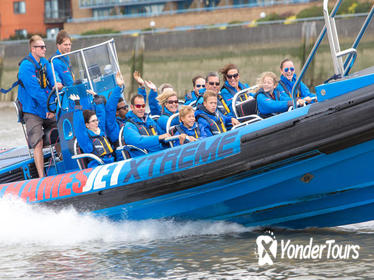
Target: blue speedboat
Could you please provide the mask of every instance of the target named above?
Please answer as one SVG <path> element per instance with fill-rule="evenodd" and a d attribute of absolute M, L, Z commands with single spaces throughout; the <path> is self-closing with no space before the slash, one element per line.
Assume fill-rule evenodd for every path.
<path fill-rule="evenodd" d="M 115 219 L 152 219 L 169 218 L 185 220 L 225 220 L 249 226 L 278 226 L 295 228 L 335 226 L 366 221 L 374 219 L 374 136 L 374 66 L 349 75 L 350 70 L 356 57 L 356 48 L 373 15 L 371 10 L 352 48 L 341 52 L 333 19 L 342 1 L 338 1 L 329 15 L 326 0 L 324 4 L 325 25 L 299 77 L 296 86 L 300 81 L 326 33 L 329 39 L 335 72 L 333 79 L 316 87 L 318 102 L 258 121 L 251 120 L 241 126 L 224 133 L 202 140 L 150 154 L 88 169 L 84 169 L 85 158 L 94 156 L 79 153 L 72 126 L 72 113 L 68 105 L 69 94 L 80 94 L 83 107 L 90 108 L 91 100 L 85 89 L 93 89 L 100 94 L 109 96 L 115 85 L 115 73 L 119 70 L 114 42 L 109 42 L 76 51 L 68 54 L 75 74 L 75 83 L 57 94 L 58 134 L 64 160 L 56 159 L 53 145 L 44 151 L 47 177 L 38 179 L 31 151 L 24 147 L 0 152 L 0 196 L 11 194 L 18 196 L 30 203 L 56 208 L 71 206 L 82 212 L 89 212 Z"/>

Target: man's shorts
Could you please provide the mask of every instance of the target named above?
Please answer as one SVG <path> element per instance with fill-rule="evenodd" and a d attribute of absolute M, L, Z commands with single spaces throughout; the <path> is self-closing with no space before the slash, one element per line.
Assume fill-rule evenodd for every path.
<path fill-rule="evenodd" d="M 28 113 L 24 113 L 24 118 L 26 126 L 26 131 L 28 139 L 28 143 L 30 148 L 34 148 L 43 137 L 44 133 L 44 129 L 56 128 L 57 124 L 55 118 L 51 119 L 43 119 L 36 115 Z"/>

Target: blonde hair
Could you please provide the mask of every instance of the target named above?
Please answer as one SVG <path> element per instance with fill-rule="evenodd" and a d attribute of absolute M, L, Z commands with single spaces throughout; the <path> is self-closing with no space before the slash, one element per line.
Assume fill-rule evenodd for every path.
<path fill-rule="evenodd" d="M 262 72 L 257 79 L 258 90 L 263 87 L 264 79 L 267 77 L 271 78 L 273 80 L 275 87 L 278 83 L 278 82 L 276 74 L 272 72 Z"/>
<path fill-rule="evenodd" d="M 183 118 L 188 114 L 191 112 L 194 112 L 194 110 L 191 106 L 187 105 L 185 105 L 181 107 L 179 111 L 179 119 L 182 123 L 182 118 Z"/>
<path fill-rule="evenodd" d="M 164 106 L 169 98 L 173 96 L 177 96 L 177 93 L 173 90 L 165 90 L 156 98 L 160 105 L 163 106 Z"/>
<path fill-rule="evenodd" d="M 43 40 L 41 36 L 39 35 L 34 35 L 30 38 L 29 43 L 29 47 L 31 51 L 31 48 L 36 41 Z"/>
<path fill-rule="evenodd" d="M 203 101 L 206 102 L 209 97 L 216 97 L 217 99 L 217 95 L 214 91 L 210 90 L 206 90 L 203 96 Z"/>

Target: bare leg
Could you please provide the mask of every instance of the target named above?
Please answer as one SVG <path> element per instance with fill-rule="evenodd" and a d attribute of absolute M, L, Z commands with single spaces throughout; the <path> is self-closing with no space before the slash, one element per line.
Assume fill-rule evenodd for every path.
<path fill-rule="evenodd" d="M 41 139 L 36 145 L 34 149 L 34 159 L 38 174 L 40 178 L 43 177 L 44 177 L 44 165 L 43 146 L 43 140 Z"/>

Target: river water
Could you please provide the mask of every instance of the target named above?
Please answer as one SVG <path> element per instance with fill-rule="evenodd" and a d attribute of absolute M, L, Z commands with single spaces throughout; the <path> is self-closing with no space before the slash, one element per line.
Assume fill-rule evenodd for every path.
<path fill-rule="evenodd" d="M 64 209 L 58 212 L 29 205 L 12 198 L 1 198 L 0 203 L 0 279 L 374 279 L 374 221 L 334 228 L 298 230 L 247 228 L 237 224 L 221 222 L 193 221 L 180 222 L 161 220 L 129 221 L 114 222 L 88 215 L 82 215 L 71 209 Z M 1 128 L 0 149 L 25 144 L 21 127 L 17 124 L 14 109 L 1 106 L 0 115 Z M 260 238 L 268 238 L 264 245 L 258 245 Z M 266 248 L 266 244 L 274 244 L 278 252 L 271 251 L 275 247 Z M 268 263 L 259 265 L 259 256 Z"/>

